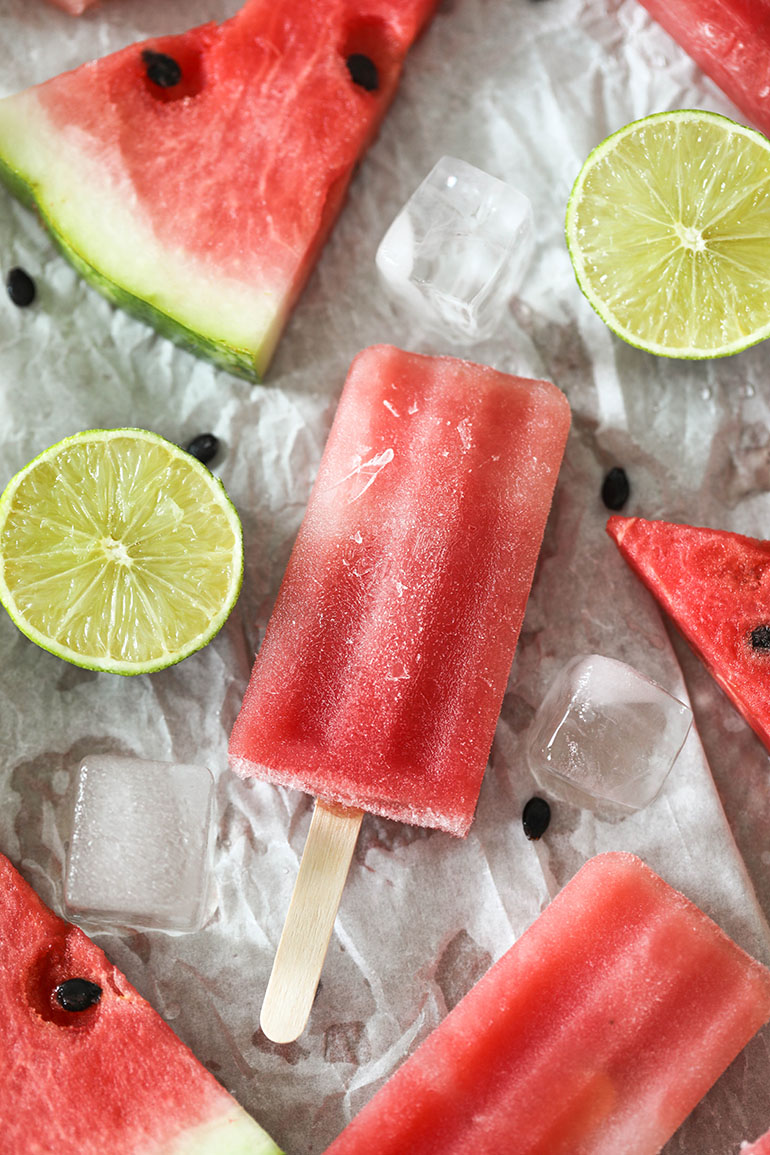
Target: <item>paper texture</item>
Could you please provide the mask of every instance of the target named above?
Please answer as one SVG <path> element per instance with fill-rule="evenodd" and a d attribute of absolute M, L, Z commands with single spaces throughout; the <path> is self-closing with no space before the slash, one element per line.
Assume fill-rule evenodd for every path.
<path fill-rule="evenodd" d="M 204 430 L 218 434 L 224 447 L 215 465 L 243 519 L 248 563 L 239 605 L 221 635 L 203 651 L 159 675 L 126 679 L 79 670 L 36 648 L 0 614 L 1 847 L 52 906 L 59 908 L 67 790 L 81 757 L 96 751 L 208 765 L 218 780 L 217 913 L 201 933 L 185 936 L 130 932 L 95 937 L 199 1057 L 292 1155 L 320 1153 L 383 1081 L 549 901 L 545 871 L 563 885 L 586 857 L 606 849 L 633 849 L 758 957 L 770 962 L 770 818 L 768 755 L 683 643 L 670 637 L 652 600 L 631 575 L 605 532 L 600 480 L 611 465 L 624 465 L 633 485 L 627 512 L 767 535 L 770 476 L 770 345 L 721 362 L 681 364 L 653 358 L 616 341 L 591 310 L 576 286 L 562 236 L 568 190 L 587 154 L 607 133 L 644 114 L 676 107 L 703 107 L 739 115 L 633 0 L 446 0 L 408 61 L 400 94 L 353 183 L 345 210 L 283 338 L 265 385 L 252 387 L 192 358 L 104 301 L 60 258 L 32 214 L 0 194 L 0 248 L 4 269 L 22 264 L 38 282 L 38 301 L 22 312 L 0 294 L 0 483 L 58 438 L 88 427 L 141 426 L 183 443 Z M 575 421 L 474 826 L 466 841 L 366 816 L 309 1028 L 295 1044 L 277 1048 L 258 1029 L 259 1008 L 310 819 L 312 799 L 261 783 L 243 784 L 226 767 L 226 742 L 304 508 L 349 362 L 362 347 L 382 340 L 424 352 L 457 352 L 505 371 L 550 378 L 568 394 Z M 521 810 L 534 789 L 523 759 L 525 730 L 553 675 L 572 655 L 593 651 L 626 660 L 682 698 L 690 693 L 697 725 L 658 802 L 632 818 L 611 820 L 557 805 L 551 827 L 538 851 L 521 833 Z M 537 246 L 531 274 L 493 339 L 473 348 L 451 347 L 426 336 L 387 300 L 376 278 L 374 251 L 397 210 L 441 155 L 458 156 L 521 188 L 534 203 Z M 233 14 L 238 0 L 104 0 L 78 20 L 39 0 L 1 0 L 0 5 L 0 93 L 7 94 L 132 41 Z M 770 1125 L 770 1032 L 753 1042 L 666 1148 L 667 1155 L 729 1155 Z"/>

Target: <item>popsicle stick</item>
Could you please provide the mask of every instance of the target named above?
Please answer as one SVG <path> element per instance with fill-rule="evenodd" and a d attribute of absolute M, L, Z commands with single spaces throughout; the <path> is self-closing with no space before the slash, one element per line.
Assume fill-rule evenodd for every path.
<path fill-rule="evenodd" d="M 296 882 L 262 1006 L 260 1024 L 266 1036 L 277 1044 L 291 1042 L 300 1035 L 309 1017 L 363 815 L 362 811 L 331 806 L 318 799 L 316 803 Z"/>

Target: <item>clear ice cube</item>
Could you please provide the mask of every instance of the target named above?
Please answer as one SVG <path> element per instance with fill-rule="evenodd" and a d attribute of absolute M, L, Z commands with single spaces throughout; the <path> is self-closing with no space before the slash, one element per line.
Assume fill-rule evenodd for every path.
<path fill-rule="evenodd" d="M 626 663 L 596 654 L 574 658 L 558 673 L 536 714 L 528 736 L 528 759 L 534 775 L 543 787 L 574 802 L 589 797 L 609 802 L 626 811 L 638 810 L 655 800 L 685 741 L 693 719 L 689 707 Z"/>
<path fill-rule="evenodd" d="M 399 213 L 381 241 L 376 256 L 377 267 L 389 291 L 427 326 L 453 341 L 475 341 L 489 336 L 496 328 L 512 295 L 519 289 L 533 253 L 532 207 L 526 196 L 508 184 L 462 160 L 445 156 L 437 163 Z"/>
<path fill-rule="evenodd" d="M 91 756 L 82 762 L 76 774 L 70 832 L 65 864 L 64 901 L 68 916 L 88 924 L 132 927 L 180 932 L 198 930 L 211 912 L 211 856 L 213 840 L 213 778 L 207 767 L 149 761 L 114 756 Z"/>

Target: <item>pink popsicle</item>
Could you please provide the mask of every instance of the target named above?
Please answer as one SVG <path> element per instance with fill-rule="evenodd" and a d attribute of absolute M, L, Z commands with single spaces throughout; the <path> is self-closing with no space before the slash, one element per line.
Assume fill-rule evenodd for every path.
<path fill-rule="evenodd" d="M 503 1155 L 655 1155 L 739 1051 L 770 1016 L 770 971 L 748 956 L 704 914 L 633 855 L 610 852 L 590 860 L 511 949 L 465 997 L 330 1146 L 326 1155 Z"/>
<path fill-rule="evenodd" d="M 557 387 L 448 357 L 427 357 L 380 345 L 364 351 L 353 361 L 311 497 L 230 743 L 230 760 L 239 774 L 258 776 L 342 804 L 464 836 L 471 822 L 532 580 L 570 422 L 568 403 Z"/>
<path fill-rule="evenodd" d="M 770 0 L 640 0 L 647 10 L 730 98 L 745 115 L 766 134 L 770 133 L 770 98 L 766 79 L 770 73 Z"/>

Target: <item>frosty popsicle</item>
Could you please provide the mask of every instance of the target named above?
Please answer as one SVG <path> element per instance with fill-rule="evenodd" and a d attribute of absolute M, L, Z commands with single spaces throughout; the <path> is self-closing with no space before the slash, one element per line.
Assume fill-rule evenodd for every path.
<path fill-rule="evenodd" d="M 236 771 L 309 792 L 333 804 L 325 819 L 346 827 L 335 806 L 356 808 L 347 828 L 343 882 L 363 809 L 463 836 L 470 826 L 530 587 L 570 422 L 568 401 L 551 383 L 523 379 L 449 357 L 427 357 L 380 345 L 364 351 L 353 361 L 308 506 L 230 743 L 230 759 Z"/>
<path fill-rule="evenodd" d="M 366 349 L 353 362 L 308 506 L 229 746 L 235 770 L 392 818 L 464 835 L 470 826 L 531 583 L 570 421 L 567 400 L 551 383 L 525 380 L 452 358 L 422 356 L 383 346 Z"/>
<path fill-rule="evenodd" d="M 767 77 L 770 67 L 770 3 L 766 0 L 640 0 L 647 10 L 730 98 L 743 113 L 766 134 L 770 131 L 770 102 L 768 98 Z"/>
<path fill-rule="evenodd" d="M 770 1016 L 770 971 L 744 953 L 702 912 L 631 854 L 610 852 L 589 861 L 514 946 L 465 997 L 330 1146 L 326 1155 L 467 1155 L 497 1155 L 514 1150 L 523 1155 L 655 1155 L 729 1063 Z"/>

